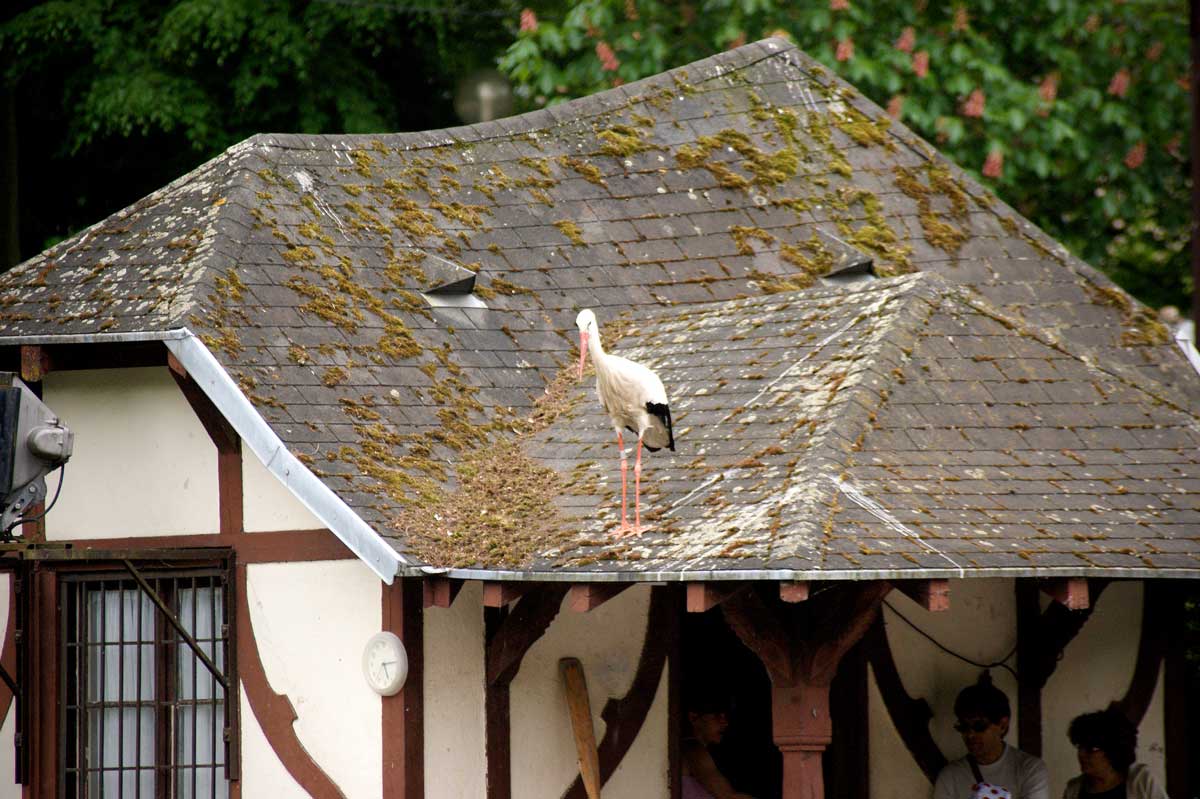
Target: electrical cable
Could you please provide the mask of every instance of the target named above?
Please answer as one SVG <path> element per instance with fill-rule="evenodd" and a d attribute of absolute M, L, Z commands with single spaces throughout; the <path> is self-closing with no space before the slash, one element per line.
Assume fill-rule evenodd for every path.
<path fill-rule="evenodd" d="M 939 642 L 928 633 L 924 631 L 884 599 L 883 604 L 910 627 L 933 644 L 942 651 L 962 661 L 979 668 L 989 669 L 999 667 L 1008 671 L 1014 678 L 1019 680 L 1017 672 L 1006 663 L 1017 651 L 1016 644 L 1005 657 L 998 661 L 991 663 L 978 662 L 953 651 Z"/>
<path fill-rule="evenodd" d="M 22 523 L 37 521 L 43 518 L 47 515 L 57 502 L 61 494 L 62 487 L 65 480 L 65 463 L 60 469 L 60 474 L 59 479 L 54 496 L 49 505 L 39 514 L 35 516 L 29 517 L 24 516 L 17 519 L 4 530 L 4 537 L 10 536 L 12 530 Z"/>

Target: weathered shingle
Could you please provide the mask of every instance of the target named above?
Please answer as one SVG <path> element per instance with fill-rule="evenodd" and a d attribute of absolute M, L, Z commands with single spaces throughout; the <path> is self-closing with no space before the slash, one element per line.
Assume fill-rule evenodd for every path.
<path fill-rule="evenodd" d="M 1200 545 L 1159 555 L 1155 540 L 1184 540 L 1196 508 L 1195 424 L 1200 382 L 1150 312 L 1063 249 L 818 64 L 788 45 L 768 40 L 590 98 L 486 125 L 410 134 L 328 136 L 265 134 L 250 139 L 131 207 L 0 277 L 0 337 L 188 329 L 200 335 L 282 439 L 365 518 L 391 534 L 398 550 L 439 564 L 641 571 L 700 569 L 896 570 L 1076 565 L 1084 568 L 1136 559 L 1147 568 L 1175 568 Z M 583 306 L 631 331 L 620 344 L 660 368 L 671 392 L 683 446 L 673 459 L 656 456 L 645 489 L 662 530 L 615 546 L 604 535 L 613 501 L 613 441 L 588 399 L 562 383 L 575 346 L 574 315 Z M 447 533 L 421 519 L 515 430 L 542 461 L 521 462 L 529 479 L 572 483 L 558 499 L 570 525 L 524 494 L 495 500 L 500 522 Z M 486 308 L 435 308 L 420 294 L 440 282 L 430 265 L 435 256 L 477 272 L 475 293 Z M 885 281 L 859 288 L 820 288 L 817 276 L 868 255 Z M 534 403 L 550 384 L 567 407 L 552 425 Z M 514 547 L 493 539 L 527 517 L 539 519 Z M 1130 546 L 1096 544 L 1100 532 Z"/>

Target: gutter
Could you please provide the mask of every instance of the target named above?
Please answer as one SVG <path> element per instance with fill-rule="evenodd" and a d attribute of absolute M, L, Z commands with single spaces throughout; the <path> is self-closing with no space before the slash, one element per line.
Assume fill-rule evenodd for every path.
<path fill-rule="evenodd" d="M 667 569 L 656 571 L 559 571 L 464 569 L 409 565 L 401 567 L 400 575 L 406 577 L 440 577 L 450 579 L 498 582 L 597 583 L 652 583 L 656 584 L 702 582 L 799 581 L 827 582 L 840 581 L 936 579 L 1100 577 L 1114 579 L 1200 579 L 1200 569 L 1161 569 L 1134 567 L 1098 567 L 1084 568 L 1054 567 L 1041 569 L 1034 567 L 960 568 L 840 570 L 749 569 L 741 570 L 713 570 Z"/>
<path fill-rule="evenodd" d="M 409 563 L 336 494 L 295 457 L 241 391 L 229 375 L 199 338 L 186 327 L 162 332 L 99 333 L 93 334 L 16 336 L 3 338 L 4 345 L 46 345 L 163 342 L 226 420 L 270 472 L 285 485 L 300 502 L 386 583 L 391 584 L 402 567 Z"/>

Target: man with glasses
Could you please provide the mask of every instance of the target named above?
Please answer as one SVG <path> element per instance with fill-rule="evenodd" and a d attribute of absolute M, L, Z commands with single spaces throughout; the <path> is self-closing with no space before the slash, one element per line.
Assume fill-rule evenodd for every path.
<path fill-rule="evenodd" d="M 1009 728 L 1011 712 L 1008 697 L 992 684 L 990 675 L 985 672 L 976 684 L 964 688 L 955 700 L 954 709 L 957 720 L 955 727 L 961 734 L 967 750 L 966 757 L 950 762 L 939 774 L 933 790 L 933 799 L 969 799 L 978 795 L 999 797 L 1010 796 L 1014 799 L 1050 799 L 1048 770 L 1041 759 L 1007 745 L 1004 740 Z M 987 790 L 980 792 L 980 785 L 987 785 Z"/>

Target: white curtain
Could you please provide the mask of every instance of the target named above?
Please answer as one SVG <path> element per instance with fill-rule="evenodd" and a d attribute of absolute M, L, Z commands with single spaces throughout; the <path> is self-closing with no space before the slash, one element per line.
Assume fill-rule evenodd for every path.
<path fill-rule="evenodd" d="M 182 799 L 205 799 L 211 797 L 227 798 L 228 784 L 224 778 L 224 747 L 223 743 L 224 711 L 224 690 L 209 670 L 194 654 L 185 641 L 178 644 L 178 696 L 181 703 L 176 717 L 175 762 L 179 766 L 176 795 Z M 223 592 L 218 588 L 199 587 L 178 590 L 180 621 L 199 643 L 201 649 L 223 674 L 224 668 L 224 647 L 214 646 L 214 639 L 219 639 L 223 613 Z"/>
<path fill-rule="evenodd" d="M 86 593 L 87 655 L 87 796 L 92 797 L 155 797 L 158 776 L 154 769 L 157 748 L 155 647 L 156 629 L 169 630 L 151 601 L 136 586 L 122 589 L 91 590 Z M 172 796 L 181 799 L 227 799 L 228 787 L 224 772 L 224 690 L 185 641 L 176 643 L 175 706 L 169 725 L 175 767 Z M 218 646 L 223 616 L 223 590 L 210 587 L 180 587 L 176 591 L 178 618 L 219 670 L 224 671 L 224 647 Z"/>
<path fill-rule="evenodd" d="M 155 785 L 155 715 L 152 703 L 155 698 L 154 632 L 156 611 L 152 603 L 136 588 L 121 590 L 88 591 L 87 595 L 87 743 L 88 795 L 94 797 L 153 797 Z"/>

